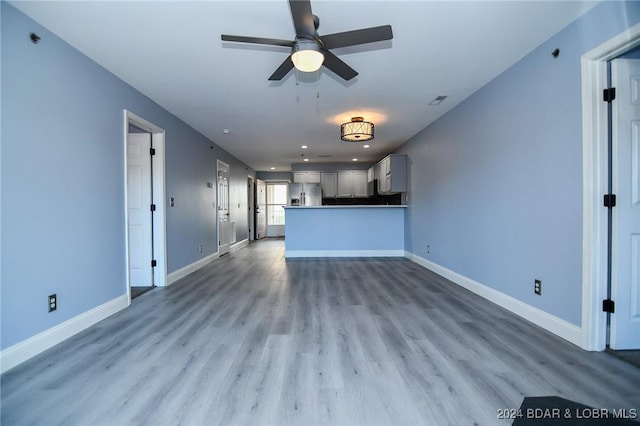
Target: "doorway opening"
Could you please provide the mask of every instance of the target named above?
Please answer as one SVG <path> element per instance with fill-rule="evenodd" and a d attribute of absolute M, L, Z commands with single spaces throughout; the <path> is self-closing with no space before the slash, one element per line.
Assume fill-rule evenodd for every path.
<path fill-rule="evenodd" d="M 256 203 L 255 236 L 256 239 L 261 239 L 266 237 L 266 215 L 267 207 L 266 186 L 266 182 L 260 179 L 256 179 Z"/>
<path fill-rule="evenodd" d="M 266 237 L 284 237 L 285 233 L 285 212 L 284 208 L 288 203 L 288 183 L 284 182 L 267 182 L 266 187 Z"/>
<path fill-rule="evenodd" d="M 165 197 L 164 130 L 150 122 L 126 110 L 124 114 L 125 208 L 126 264 L 126 282 L 129 301 L 155 287 L 166 285 L 166 234 L 164 201 Z"/>
<path fill-rule="evenodd" d="M 248 176 L 247 187 L 248 213 L 248 237 L 249 241 L 253 241 L 255 238 L 255 201 L 256 197 L 254 183 L 254 179 L 252 176 Z"/>
<path fill-rule="evenodd" d="M 629 335 L 639 337 L 640 323 L 640 282 L 638 268 L 640 257 L 640 232 L 628 227 L 634 220 L 624 219 L 619 212 L 632 210 L 632 204 L 640 206 L 640 195 L 635 201 L 632 193 L 634 184 L 638 195 L 639 176 L 623 172 L 623 167 L 640 169 L 640 156 L 638 147 L 640 143 L 640 116 L 627 118 L 625 124 L 615 122 L 623 117 L 620 108 L 633 107 L 629 100 L 634 98 L 634 91 L 640 90 L 640 84 L 634 85 L 628 74 L 623 78 L 629 87 L 620 86 L 624 94 L 616 90 L 616 106 L 603 100 L 605 89 L 609 88 L 609 65 L 613 61 L 640 45 L 640 23 L 583 55 L 582 64 L 584 205 L 583 218 L 583 265 L 582 332 L 581 345 L 585 350 L 610 351 L 612 345 L 619 350 L 629 350 L 640 349 L 640 342 L 623 341 Z M 614 207 L 606 208 L 602 200 L 606 194 L 616 194 L 618 201 Z M 605 305 L 609 308 L 611 299 L 615 304 L 613 313 L 604 312 Z M 622 163 L 619 154 L 624 145 L 626 150 Z M 625 97 L 628 101 L 620 102 L 621 97 Z M 637 97 L 640 107 L 640 91 Z"/>
<path fill-rule="evenodd" d="M 218 160 L 217 163 L 217 193 L 218 207 L 217 211 L 218 215 L 218 241 L 219 239 L 218 249 L 219 257 L 229 253 L 231 245 L 235 239 L 235 232 L 233 228 L 233 224 L 230 219 L 229 190 L 229 185 L 230 169 L 228 164 Z"/>

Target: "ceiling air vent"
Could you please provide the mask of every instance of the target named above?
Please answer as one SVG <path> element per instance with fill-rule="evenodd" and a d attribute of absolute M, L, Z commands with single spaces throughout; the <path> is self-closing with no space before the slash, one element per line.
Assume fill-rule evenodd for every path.
<path fill-rule="evenodd" d="M 430 103 L 429 101 L 429 105 L 438 105 L 444 101 L 448 96 L 442 95 L 435 97 Z"/>

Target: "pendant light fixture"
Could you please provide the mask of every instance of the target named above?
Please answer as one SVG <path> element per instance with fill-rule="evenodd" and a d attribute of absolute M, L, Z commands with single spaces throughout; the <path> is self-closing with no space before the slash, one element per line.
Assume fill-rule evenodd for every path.
<path fill-rule="evenodd" d="M 364 117 L 353 117 L 350 122 L 341 125 L 341 139 L 348 142 L 362 142 L 370 140 L 374 138 L 374 124 L 370 122 L 364 121 Z"/>

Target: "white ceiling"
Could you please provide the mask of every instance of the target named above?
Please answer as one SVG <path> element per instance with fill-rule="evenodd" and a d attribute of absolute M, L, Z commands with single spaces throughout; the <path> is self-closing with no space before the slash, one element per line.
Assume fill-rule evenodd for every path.
<path fill-rule="evenodd" d="M 389 24 L 393 27 L 394 40 L 332 50 L 344 61 L 361 74 L 347 83 L 325 68 L 318 73 L 296 75 L 295 69 L 280 82 L 268 82 L 268 78 L 289 53 L 288 48 L 221 42 L 220 34 L 244 35 L 293 40 L 295 33 L 287 0 L 237 1 L 11 1 L 13 5 L 256 170 L 290 170 L 291 163 L 300 163 L 302 154 L 313 162 L 376 161 L 396 148 L 502 72 L 596 4 L 582 1 L 340 1 L 312 0 L 312 10 L 320 19 L 319 35 Z M 340 140 L 339 125 L 357 114 L 375 123 L 375 136 L 370 149 L 363 149 L 361 143 L 345 143 Z M 449 96 L 440 106 L 428 106 L 429 102 L 438 95 Z"/>

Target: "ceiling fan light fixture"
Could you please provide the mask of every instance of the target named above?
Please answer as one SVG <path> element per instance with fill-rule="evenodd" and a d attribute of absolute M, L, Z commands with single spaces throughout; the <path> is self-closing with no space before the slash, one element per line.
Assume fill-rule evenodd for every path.
<path fill-rule="evenodd" d="M 341 139 L 348 142 L 362 142 L 374 139 L 374 124 L 370 122 L 364 121 L 364 117 L 353 117 L 350 122 L 341 125 Z"/>
<path fill-rule="evenodd" d="M 324 61 L 324 56 L 320 44 L 314 40 L 298 39 L 292 49 L 291 59 L 296 69 L 303 72 L 314 72 L 321 68 Z"/>

